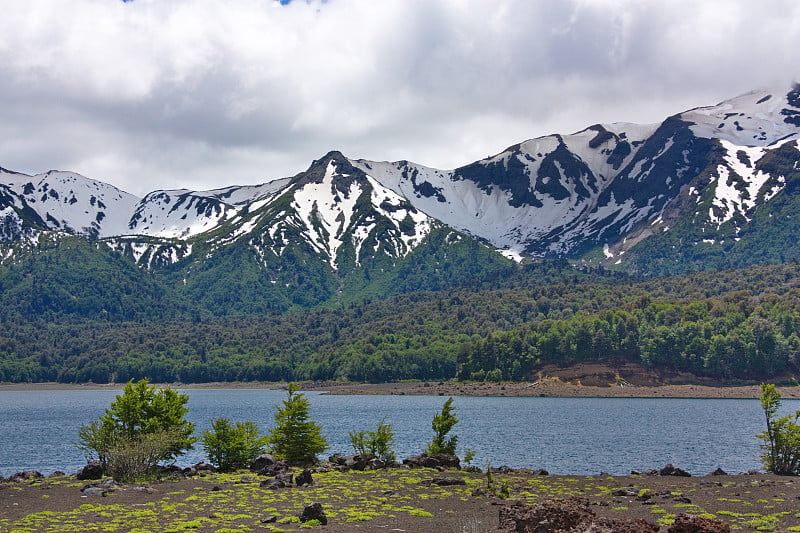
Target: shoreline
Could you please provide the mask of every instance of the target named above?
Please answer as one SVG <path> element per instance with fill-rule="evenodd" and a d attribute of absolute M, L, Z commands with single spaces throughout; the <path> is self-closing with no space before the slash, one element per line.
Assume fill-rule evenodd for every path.
<path fill-rule="evenodd" d="M 591 386 L 549 380 L 544 382 L 510 382 L 506 383 L 441 381 L 381 383 L 377 384 L 341 382 L 300 382 L 300 390 L 305 391 L 318 391 L 333 395 L 395 395 L 551 397 L 622 398 L 744 399 L 759 399 L 760 385 L 732 386 L 715 386 L 691 384 L 646 386 Z M 95 390 L 122 390 L 124 383 L 106 384 L 69 384 L 52 383 L 0 383 L 0 391 Z M 286 382 L 215 382 L 198 384 L 171 383 L 158 385 L 179 389 L 254 389 L 278 390 L 286 388 Z M 800 399 L 800 386 L 777 386 L 784 399 Z"/>

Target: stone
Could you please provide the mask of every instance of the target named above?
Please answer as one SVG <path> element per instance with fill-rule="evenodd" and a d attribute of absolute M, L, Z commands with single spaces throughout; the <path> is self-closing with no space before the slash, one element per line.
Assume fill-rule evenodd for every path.
<path fill-rule="evenodd" d="M 100 462 L 98 461 L 92 461 L 80 468 L 75 475 L 76 479 L 81 480 L 96 480 L 102 478 L 104 472 Z"/>
<path fill-rule="evenodd" d="M 287 486 L 289 486 L 293 484 L 293 476 L 292 474 L 287 472 L 288 473 L 282 473 L 275 476 L 275 480 L 276 479 L 282 482 Z"/>
<path fill-rule="evenodd" d="M 460 469 L 460 460 L 457 456 L 444 454 L 428 455 L 423 453 L 419 455 L 407 458 L 403 460 L 403 464 L 413 468 L 420 468 L 424 467 L 431 468 L 451 468 Z"/>
<path fill-rule="evenodd" d="M 718 467 L 718 468 L 713 471 L 708 475 L 712 476 L 720 476 L 729 475 L 724 470 Z"/>
<path fill-rule="evenodd" d="M 659 471 L 659 475 L 664 476 L 672 476 L 691 477 L 691 474 L 682 469 L 675 467 L 671 464 L 667 464 L 666 466 Z"/>
<path fill-rule="evenodd" d="M 255 472 L 259 472 L 268 467 L 274 465 L 276 461 L 273 455 L 269 454 L 261 454 L 252 461 L 249 468 L 250 470 Z"/>
<path fill-rule="evenodd" d="M 173 464 L 169 465 L 159 465 L 156 470 L 158 478 L 180 478 L 184 477 L 183 469 L 177 465 Z"/>
<path fill-rule="evenodd" d="M 97 496 L 104 497 L 108 495 L 108 491 L 102 487 L 88 486 L 81 489 L 82 494 L 89 496 Z"/>
<path fill-rule="evenodd" d="M 216 472 L 216 468 L 212 465 L 208 463 L 203 462 L 199 462 L 191 466 L 187 467 L 182 470 L 182 474 L 187 477 L 200 476 L 205 476 L 212 473 Z"/>
<path fill-rule="evenodd" d="M 586 533 L 656 533 L 660 530 L 658 526 L 642 519 L 611 519 L 603 518 L 595 520 L 596 514 L 590 510 L 588 500 L 584 498 L 574 497 L 569 499 L 555 500 L 548 500 L 539 505 L 532 506 L 520 503 L 500 508 L 500 529 L 521 533 L 563 533 L 580 531 Z"/>
<path fill-rule="evenodd" d="M 322 506 L 319 502 L 305 505 L 302 512 L 299 517 L 303 523 L 313 520 L 317 520 L 320 524 L 325 525 L 327 524 L 327 519 Z"/>
<path fill-rule="evenodd" d="M 313 484 L 313 480 L 312 475 L 310 470 L 307 469 L 298 474 L 295 477 L 295 484 L 298 486 L 309 486 Z"/>
<path fill-rule="evenodd" d="M 258 471 L 258 475 L 271 476 L 275 476 L 286 473 L 289 469 L 287 462 L 279 461 L 275 463 L 267 466 Z"/>
<path fill-rule="evenodd" d="M 729 524 L 721 520 L 711 519 L 683 514 L 679 514 L 676 518 L 674 523 L 667 529 L 667 533 L 730 533 L 730 528 Z"/>
<path fill-rule="evenodd" d="M 344 460 L 343 464 L 346 468 L 354 470 L 361 471 L 365 470 L 369 463 L 368 458 L 364 456 L 356 454 L 357 455 L 344 456 L 343 459 Z"/>
<path fill-rule="evenodd" d="M 40 472 L 32 470 L 18 472 L 8 477 L 9 481 L 14 482 L 32 481 L 39 480 L 43 479 L 44 477 Z"/>
<path fill-rule="evenodd" d="M 286 487 L 286 484 L 281 481 L 282 480 L 272 478 L 274 479 L 269 479 L 261 481 L 259 485 L 263 488 L 268 489 L 275 490 Z"/>
<path fill-rule="evenodd" d="M 423 480 L 422 484 L 442 486 L 447 486 L 466 485 L 466 481 L 462 478 L 446 477 L 436 477 L 430 480 L 424 481 Z"/>
<path fill-rule="evenodd" d="M 534 506 L 522 504 L 501 507 L 499 511 L 500 528 L 509 531 L 524 533 L 545 531 L 554 533 L 587 530 L 594 521 L 595 515 L 588 507 L 588 500 L 580 497 L 560 500 L 547 500 L 541 504 Z"/>
<path fill-rule="evenodd" d="M 369 469 L 374 470 L 382 469 L 387 467 L 387 463 L 384 461 L 378 458 L 371 458 L 368 463 Z"/>

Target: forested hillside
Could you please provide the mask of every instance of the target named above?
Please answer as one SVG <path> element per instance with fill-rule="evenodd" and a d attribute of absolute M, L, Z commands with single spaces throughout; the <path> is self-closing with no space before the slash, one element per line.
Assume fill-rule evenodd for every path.
<path fill-rule="evenodd" d="M 165 309 L 175 313 L 169 320 L 138 310 L 133 319 L 114 320 L 77 314 L 35 318 L 7 312 L 0 329 L 0 381 L 120 382 L 145 377 L 161 382 L 348 379 L 354 381 L 388 381 L 408 379 L 453 379 L 522 380 L 534 378 L 538 366 L 548 363 L 566 364 L 582 360 L 639 362 L 647 368 L 686 371 L 720 380 L 788 378 L 798 372 L 800 341 L 800 265 L 791 263 L 636 282 L 546 263 L 517 269 L 503 281 L 505 288 L 497 290 L 456 290 L 414 293 L 383 300 L 289 314 L 265 316 L 213 317 L 182 301 L 167 300 Z M 157 294 L 143 296 L 157 301 Z"/>

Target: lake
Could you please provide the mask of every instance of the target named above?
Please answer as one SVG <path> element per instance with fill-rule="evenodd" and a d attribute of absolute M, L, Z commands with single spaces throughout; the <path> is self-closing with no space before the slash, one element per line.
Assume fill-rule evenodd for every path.
<path fill-rule="evenodd" d="M 456 415 L 461 419 L 451 433 L 458 435 L 459 455 L 467 448 L 475 450 L 474 464 L 483 468 L 490 460 L 493 466 L 543 468 L 554 474 L 627 474 L 632 470 L 658 469 L 669 462 L 696 475 L 705 474 L 719 467 L 730 473 L 761 468 L 758 433 L 764 429 L 764 419 L 759 400 L 712 399 L 545 398 L 541 397 L 455 397 Z M 0 475 L 7 476 L 22 470 L 37 470 L 46 475 L 57 470 L 73 474 L 86 460 L 75 446 L 78 427 L 97 419 L 120 392 L 105 390 L 59 390 L 55 391 L 0 391 Z M 398 459 L 420 453 L 432 437 L 431 420 L 447 398 L 436 396 L 336 396 L 307 391 L 312 418 L 321 424 L 330 446 L 327 453 L 353 454 L 348 435 L 350 430 L 374 430 L 383 417 L 393 426 Z M 275 408 L 285 397 L 285 392 L 260 389 L 188 389 L 188 418 L 197 425 L 197 435 L 210 428 L 211 421 L 223 416 L 235 421 L 254 421 L 265 434 L 272 427 Z M 183 467 L 207 459 L 199 442 L 194 449 L 177 461 Z M 781 413 L 800 409 L 800 400 L 784 400 Z"/>

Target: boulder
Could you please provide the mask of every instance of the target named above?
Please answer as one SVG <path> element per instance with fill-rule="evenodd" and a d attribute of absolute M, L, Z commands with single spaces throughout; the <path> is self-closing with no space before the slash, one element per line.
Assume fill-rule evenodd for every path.
<path fill-rule="evenodd" d="M 279 461 L 271 465 L 267 466 L 257 472 L 259 475 L 272 476 L 280 475 L 288 472 L 289 468 L 288 462 Z"/>
<path fill-rule="evenodd" d="M 81 480 L 94 480 L 102 478 L 104 472 L 100 462 L 98 461 L 92 461 L 80 468 L 75 475 L 76 479 Z"/>
<path fill-rule="evenodd" d="M 81 493 L 87 496 L 94 496 L 103 497 L 107 496 L 108 492 L 105 488 L 101 487 L 92 486 L 88 486 L 81 489 Z"/>
<path fill-rule="evenodd" d="M 667 529 L 667 533 L 730 533 L 730 525 L 724 521 L 683 514 L 679 514 L 676 518 L 674 523 Z"/>
<path fill-rule="evenodd" d="M 574 497 L 569 499 L 555 500 L 548 500 L 539 505 L 532 506 L 520 503 L 500 508 L 500 529 L 517 533 L 564 533 L 578 531 L 589 533 L 655 533 L 659 532 L 659 527 L 642 519 L 610 519 L 604 518 L 595 520 L 595 513 L 590 510 L 588 500 L 584 498 Z"/>
<path fill-rule="evenodd" d="M 369 463 L 369 459 L 365 456 L 360 455 L 356 454 L 357 455 L 345 456 L 343 457 L 344 461 L 343 465 L 347 468 L 353 470 L 362 471 L 366 469 Z"/>
<path fill-rule="evenodd" d="M 369 464 L 368 465 L 370 470 L 376 470 L 385 468 L 389 465 L 386 462 L 376 457 L 369 460 Z"/>
<path fill-rule="evenodd" d="M 321 504 L 319 502 L 305 505 L 302 512 L 299 517 L 303 523 L 313 520 L 317 520 L 320 524 L 325 525 L 327 524 L 327 518 Z"/>
<path fill-rule="evenodd" d="M 440 454 L 434 455 L 422 454 L 407 458 L 403 460 L 403 464 L 411 468 L 420 468 L 424 467 L 431 468 L 451 468 L 460 469 L 460 461 L 458 457 L 453 455 Z"/>
<path fill-rule="evenodd" d="M 199 462 L 191 466 L 187 467 L 182 470 L 182 474 L 187 477 L 200 476 L 205 476 L 212 473 L 216 472 L 216 468 L 212 465 L 208 463 L 203 462 Z"/>
<path fill-rule="evenodd" d="M 260 487 L 274 490 L 286 487 L 286 484 L 282 481 L 276 478 L 264 480 L 260 482 Z"/>
<path fill-rule="evenodd" d="M 12 482 L 19 482 L 39 480 L 43 479 L 44 477 L 40 472 L 32 470 L 17 472 L 9 477 L 8 480 Z"/>
<path fill-rule="evenodd" d="M 670 476 L 691 477 L 691 474 L 682 469 L 675 467 L 671 464 L 667 464 L 666 466 L 659 471 L 659 475 L 664 476 Z"/>
<path fill-rule="evenodd" d="M 252 461 L 249 468 L 252 471 L 256 472 L 260 472 L 267 467 L 277 464 L 273 455 L 269 454 L 261 454 Z"/>
<path fill-rule="evenodd" d="M 301 473 L 296 475 L 294 481 L 297 486 L 309 486 L 313 484 L 313 480 L 312 475 L 310 470 L 306 469 L 301 472 Z"/>
<path fill-rule="evenodd" d="M 718 468 L 710 473 L 708 474 L 711 476 L 720 476 L 729 475 L 724 470 L 718 467 Z"/>
<path fill-rule="evenodd" d="M 572 498 L 560 500 L 547 500 L 539 505 L 533 506 L 519 503 L 514 505 L 500 507 L 499 514 L 500 529 L 521 533 L 548 532 L 554 533 L 576 531 L 586 531 L 594 521 L 595 513 L 589 509 L 588 499 L 583 498 Z"/>
<path fill-rule="evenodd" d="M 184 477 L 184 473 L 182 468 L 174 464 L 168 465 L 161 465 L 157 466 L 156 471 L 157 477 L 162 478 L 180 478 Z"/>

